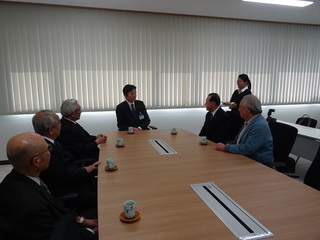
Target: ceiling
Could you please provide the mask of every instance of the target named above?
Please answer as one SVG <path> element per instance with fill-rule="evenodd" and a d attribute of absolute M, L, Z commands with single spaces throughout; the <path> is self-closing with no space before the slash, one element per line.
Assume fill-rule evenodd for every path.
<path fill-rule="evenodd" d="M 304 8 L 280 6 L 267 4 L 263 4 L 244 2 L 240 0 L 17 0 L 12 2 L 23 2 L 49 4 L 55 5 L 74 6 L 109 9 L 137 11 L 159 13 L 182 14 L 188 15 L 203 16 L 253 20 L 279 22 L 309 24 L 320 25 L 320 0 L 311 0 L 315 3 Z"/>

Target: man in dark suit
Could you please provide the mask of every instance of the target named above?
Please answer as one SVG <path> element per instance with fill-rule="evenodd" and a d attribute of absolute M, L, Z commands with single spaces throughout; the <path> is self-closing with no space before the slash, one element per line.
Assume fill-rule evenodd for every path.
<path fill-rule="evenodd" d="M 18 240 L 27 239 L 38 240 L 49 239 L 52 234 L 57 232 L 57 226 L 61 224 L 65 216 L 70 215 L 69 221 L 73 221 L 72 227 L 65 229 L 66 233 L 65 236 L 69 236 L 69 239 L 94 239 L 98 231 L 98 219 L 92 220 L 80 217 L 74 212 L 66 208 L 59 202 L 48 192 L 39 176 L 41 172 L 49 166 L 50 156 L 48 145 L 42 137 L 35 133 L 23 133 L 13 137 L 8 141 L 7 148 L 7 155 L 9 160 L 13 166 L 13 170 L 4 178 L 0 185 L 0 238 L 3 240 Z M 70 238 L 70 232 L 75 234 Z"/>
<path fill-rule="evenodd" d="M 83 159 L 93 159 L 92 163 L 99 160 L 99 149 L 98 145 L 106 142 L 107 138 L 104 134 L 100 134 L 97 136 L 90 135 L 83 127 L 79 125 L 76 121 L 80 119 L 81 115 L 81 107 L 76 99 L 66 99 L 62 104 L 60 110 L 63 117 L 61 119 L 61 130 L 60 135 L 57 140 L 69 149 L 72 154 L 76 160 Z"/>
<path fill-rule="evenodd" d="M 208 112 L 206 115 L 204 124 L 199 134 L 199 136 L 206 136 L 208 140 L 215 142 L 225 142 L 227 139 L 227 133 L 229 125 L 229 121 L 228 116 L 224 110 L 220 107 L 220 98 L 218 94 L 216 93 L 211 93 L 207 96 L 206 100 L 205 105 Z"/>
<path fill-rule="evenodd" d="M 123 91 L 124 97 L 127 99 L 116 107 L 117 124 L 119 131 L 127 131 L 129 127 L 133 127 L 134 131 L 139 130 L 149 130 L 148 126 L 150 123 L 150 119 L 147 112 L 146 108 L 143 102 L 136 99 L 136 86 L 127 84 L 129 85 L 124 86 Z"/>
<path fill-rule="evenodd" d="M 67 148 L 58 142 L 56 140 L 60 133 L 61 126 L 59 116 L 53 112 L 48 110 L 42 110 L 35 114 L 32 120 L 35 132 L 43 136 L 48 145 L 52 148 L 49 167 L 41 173 L 41 177 L 46 183 L 52 195 L 56 197 L 60 197 L 67 194 L 76 193 L 78 196 L 74 199 L 68 201 L 69 207 L 76 208 L 80 211 L 97 208 L 97 178 L 93 175 L 96 175 L 97 168 L 100 163 L 98 161 L 85 167 L 81 167 L 74 163 L 74 158 Z"/>

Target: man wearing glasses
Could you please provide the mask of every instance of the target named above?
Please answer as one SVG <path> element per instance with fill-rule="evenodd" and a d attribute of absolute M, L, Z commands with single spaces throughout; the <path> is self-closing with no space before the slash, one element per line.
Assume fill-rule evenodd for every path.
<path fill-rule="evenodd" d="M 66 208 L 52 196 L 42 181 L 40 174 L 48 168 L 50 160 L 50 148 L 44 139 L 38 134 L 29 132 L 16 135 L 9 140 L 7 146 L 7 155 L 9 160 L 13 166 L 13 170 L 4 178 L 0 185 L 0 231 L 1 239 L 5 240 L 12 239 L 31 239 L 35 240 L 50 239 L 57 234 L 64 239 L 75 239 L 92 240 L 97 238 L 98 228 L 98 222 L 96 218 L 92 219 L 81 217 L 75 212 Z M 64 230 L 58 226 L 66 226 Z M 60 234 L 63 234 L 63 238 Z"/>

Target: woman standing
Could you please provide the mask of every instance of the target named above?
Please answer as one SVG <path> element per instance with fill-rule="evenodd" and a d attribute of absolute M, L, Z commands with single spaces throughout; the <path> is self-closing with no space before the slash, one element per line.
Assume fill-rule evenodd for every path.
<path fill-rule="evenodd" d="M 238 89 L 236 89 L 233 93 L 230 102 L 223 103 L 226 105 L 232 110 L 227 112 L 229 116 L 230 121 L 229 138 L 228 136 L 229 141 L 233 141 L 237 135 L 241 128 L 244 122 L 244 121 L 240 116 L 240 114 L 238 110 L 239 106 L 240 103 L 244 96 L 251 94 L 251 82 L 247 74 L 241 74 L 238 76 L 237 83 Z"/>
<path fill-rule="evenodd" d="M 241 74 L 238 76 L 237 83 L 238 89 L 234 91 L 230 100 L 230 102 L 224 103 L 229 106 L 229 108 L 233 111 L 238 111 L 239 105 L 242 99 L 245 95 L 247 95 L 251 94 L 251 82 L 247 74 Z"/>

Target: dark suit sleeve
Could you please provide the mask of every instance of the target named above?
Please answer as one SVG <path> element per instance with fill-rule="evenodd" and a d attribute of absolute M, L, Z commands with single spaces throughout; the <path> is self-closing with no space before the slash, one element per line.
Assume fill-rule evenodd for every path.
<path fill-rule="evenodd" d="M 53 151 L 51 154 L 50 163 L 50 167 L 42 173 L 42 174 L 51 179 L 55 179 L 56 182 L 65 183 L 65 182 L 69 183 L 73 182 L 74 183 L 78 183 L 85 182 L 89 177 L 86 170 L 73 164 L 72 162 L 65 162 L 65 159 L 60 159 L 59 155 L 58 155 Z"/>
<path fill-rule="evenodd" d="M 33 240 L 49 239 L 50 236 L 59 218 L 59 212 L 41 197 L 40 193 L 27 187 L 20 185 L 25 188 L 25 190 L 21 188 L 7 189 L 5 194 L 1 196 L 1 204 L 6 203 L 2 207 L 0 218 L 0 235 L 2 235 L 3 239 L 35 239 Z"/>
<path fill-rule="evenodd" d="M 220 142 L 225 143 L 227 140 L 227 135 L 229 127 L 229 120 L 228 115 L 225 113 L 218 117 L 216 124 L 216 131 L 214 135 L 210 140 L 217 143 L 218 142 Z"/>
<path fill-rule="evenodd" d="M 140 125 L 139 125 L 143 130 L 147 130 L 150 123 L 150 119 L 145 106 L 143 102 L 141 101 L 139 101 L 136 108 L 137 108 L 137 114 L 138 112 L 139 116 L 143 116 L 143 119 L 140 119 Z"/>
<path fill-rule="evenodd" d="M 81 132 L 76 130 L 76 129 L 67 128 L 63 135 L 63 142 L 70 150 L 75 156 L 77 159 L 86 158 L 89 156 L 94 156 L 92 157 L 96 158 L 98 154 L 96 154 L 96 152 L 100 152 L 95 141 L 97 137 L 88 135 L 88 137 L 84 136 Z"/>
<path fill-rule="evenodd" d="M 57 139 L 60 142 L 69 149 L 76 159 L 91 158 L 98 160 L 99 153 L 99 149 L 95 141 L 97 137 L 91 135 L 83 128 L 79 125 L 68 121 L 69 120 L 62 119 L 61 121 L 62 125 L 60 135 Z"/>
<path fill-rule="evenodd" d="M 207 136 L 207 126 L 209 123 L 210 119 L 210 115 L 213 115 L 209 112 L 208 112 L 205 117 L 205 121 L 203 126 L 199 134 L 199 136 Z"/>
<path fill-rule="evenodd" d="M 132 117 L 128 114 L 131 114 L 132 113 L 128 111 L 130 110 L 124 103 L 126 102 L 123 102 L 117 106 L 116 109 L 117 125 L 119 130 L 122 131 L 126 131 L 130 125 L 133 126 L 134 126 L 133 120 L 131 119 Z"/>
<path fill-rule="evenodd" d="M 65 209 L 62 205 L 41 187 L 32 180 L 13 171 L 7 177 L 5 181 L 0 184 L 0 194 L 1 192 L 0 203 L 1 206 L 0 211 L 0 231 L 1 239 L 29 239 L 36 240 L 49 239 L 52 232 L 62 215 L 69 213 L 69 210 Z"/>

